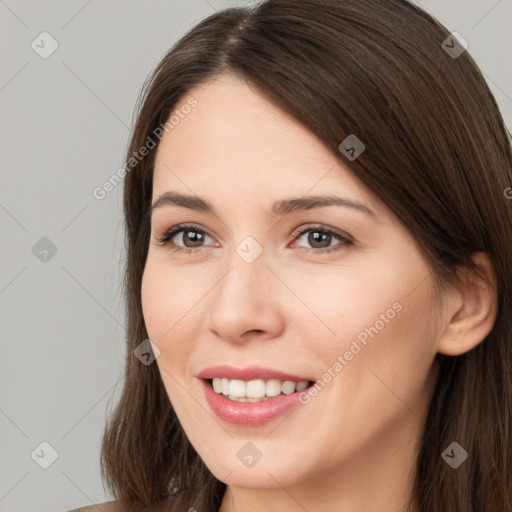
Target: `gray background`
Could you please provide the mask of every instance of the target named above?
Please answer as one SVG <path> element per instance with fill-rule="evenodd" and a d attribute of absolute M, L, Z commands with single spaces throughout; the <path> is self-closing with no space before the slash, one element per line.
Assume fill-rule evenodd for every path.
<path fill-rule="evenodd" d="M 169 48 L 185 31 L 215 10 L 240 3 L 210 0 L 168 1 L 85 0 L 57 1 L 0 0 L 0 110 L 1 150 L 0 215 L 1 231 L 0 302 L 1 349 L 0 358 L 0 512 L 56 512 L 113 499 L 103 489 L 99 473 L 99 447 L 107 405 L 113 406 L 120 392 L 124 348 L 124 309 L 120 292 L 120 266 L 124 259 L 121 213 L 122 185 L 99 201 L 92 196 L 92 189 L 102 185 L 122 164 L 132 122 L 132 108 L 145 78 Z M 512 67 L 510 53 L 512 46 L 512 0 L 425 0 L 418 3 L 452 30 L 460 33 L 469 42 L 469 51 L 481 68 L 501 108 L 509 129 L 512 125 Z M 58 42 L 58 49 L 45 60 L 30 46 L 44 30 Z M 52 449 L 40 443 L 47 442 L 59 455 L 46 470 L 39 466 L 52 461 Z M 58 251 L 42 253 L 49 245 L 48 238 Z"/>

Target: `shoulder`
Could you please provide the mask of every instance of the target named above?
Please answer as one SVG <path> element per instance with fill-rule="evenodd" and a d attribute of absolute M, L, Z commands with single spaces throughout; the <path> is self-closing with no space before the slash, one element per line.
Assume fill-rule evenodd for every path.
<path fill-rule="evenodd" d="M 120 499 L 112 501 L 76 508 L 71 510 L 65 512 L 132 512 L 136 512 L 133 506 L 123 507 Z M 173 495 L 168 497 L 159 506 L 151 508 L 154 512 L 165 511 L 169 510 L 170 506 L 176 505 L 177 497 Z"/>
<path fill-rule="evenodd" d="M 106 502 L 82 507 L 67 511 L 68 512 L 123 512 L 120 506 L 119 499 L 114 501 Z"/>

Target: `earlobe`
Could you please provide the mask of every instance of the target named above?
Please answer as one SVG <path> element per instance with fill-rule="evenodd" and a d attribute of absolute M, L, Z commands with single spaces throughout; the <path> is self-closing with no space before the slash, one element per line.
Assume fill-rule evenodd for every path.
<path fill-rule="evenodd" d="M 496 319 L 498 307 L 497 282 L 494 268 L 488 254 L 483 252 L 478 252 L 473 254 L 472 258 L 487 279 L 470 271 L 466 268 L 462 269 L 460 274 L 463 282 L 463 287 L 453 290 L 447 303 L 447 321 L 444 331 L 438 341 L 438 352 L 445 355 L 458 356 L 471 350 L 484 340 L 491 331 Z"/>

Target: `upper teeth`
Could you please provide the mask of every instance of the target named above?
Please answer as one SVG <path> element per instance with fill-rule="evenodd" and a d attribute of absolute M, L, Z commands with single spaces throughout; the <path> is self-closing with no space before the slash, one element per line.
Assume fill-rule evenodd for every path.
<path fill-rule="evenodd" d="M 290 394 L 305 389 L 308 385 L 308 381 L 302 381 L 298 382 L 290 381 L 282 381 L 275 379 L 271 379 L 266 381 L 259 379 L 246 382 L 241 380 L 222 378 L 213 378 L 212 382 L 213 388 L 217 393 L 225 395 L 232 399 L 243 398 L 254 399 L 258 399 L 266 397 L 273 397 L 282 394 Z"/>

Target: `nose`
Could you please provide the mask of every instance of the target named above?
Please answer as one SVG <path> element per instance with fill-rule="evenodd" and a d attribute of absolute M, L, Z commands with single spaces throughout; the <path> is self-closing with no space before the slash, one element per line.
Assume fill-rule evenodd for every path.
<path fill-rule="evenodd" d="M 267 259 L 264 251 L 256 260 L 248 263 L 234 251 L 232 255 L 226 259 L 226 265 L 219 282 L 212 291 L 212 302 L 208 316 L 208 324 L 210 331 L 219 337 L 231 343 L 239 344 L 254 338 L 262 339 L 278 337 L 283 329 L 283 310 L 279 300 L 284 290 L 279 290 L 279 285 L 283 286 L 267 266 Z"/>

